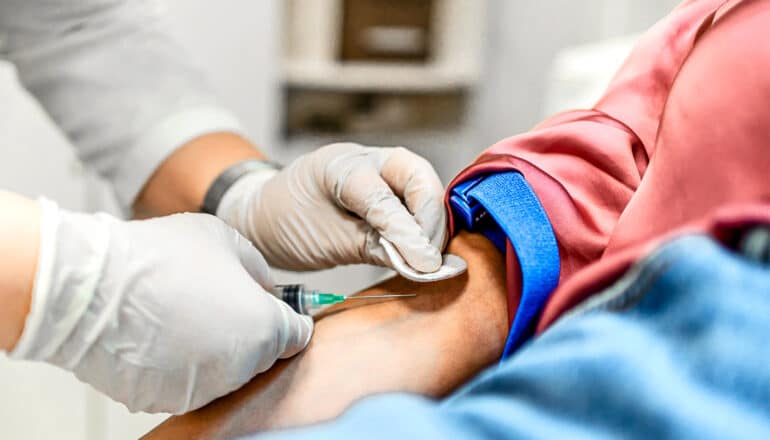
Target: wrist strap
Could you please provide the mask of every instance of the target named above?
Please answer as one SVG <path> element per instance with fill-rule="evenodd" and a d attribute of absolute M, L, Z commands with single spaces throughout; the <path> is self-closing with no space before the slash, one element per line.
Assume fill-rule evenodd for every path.
<path fill-rule="evenodd" d="M 279 170 L 282 168 L 279 164 L 270 161 L 254 159 L 249 159 L 237 163 L 224 170 L 215 180 L 209 188 L 204 198 L 203 204 L 201 208 L 201 212 L 215 215 L 224 195 L 231 186 L 243 176 L 259 170 Z"/>

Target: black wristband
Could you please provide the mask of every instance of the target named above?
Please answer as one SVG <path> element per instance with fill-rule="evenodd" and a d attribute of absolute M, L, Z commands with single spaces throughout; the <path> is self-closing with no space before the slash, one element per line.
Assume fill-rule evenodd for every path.
<path fill-rule="evenodd" d="M 271 169 L 278 170 L 282 168 L 279 164 L 269 161 L 254 159 L 249 159 L 237 163 L 224 170 L 215 180 L 209 188 L 204 198 L 203 204 L 201 208 L 201 212 L 215 215 L 223 197 L 230 187 L 243 176 L 254 171 L 266 169 Z"/>

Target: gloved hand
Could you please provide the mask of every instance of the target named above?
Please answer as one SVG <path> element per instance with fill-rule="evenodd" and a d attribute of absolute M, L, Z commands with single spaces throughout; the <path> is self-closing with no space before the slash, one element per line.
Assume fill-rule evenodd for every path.
<path fill-rule="evenodd" d="M 11 357 L 45 361 L 74 372 L 77 377 L 136 411 L 184 413 L 236 389 L 271 366 L 277 358 L 291 357 L 308 345 L 313 326 L 312 319 L 297 314 L 266 291 L 272 284 L 267 264 L 258 251 L 237 232 L 210 215 L 184 214 L 144 221 L 123 222 L 102 214 L 93 216 L 60 211 L 52 202 L 43 201 L 41 245 L 31 309 L 22 335 Z"/>
<path fill-rule="evenodd" d="M 256 245 L 272 265 L 292 270 L 307 270 L 327 268 L 342 264 L 367 263 L 390 266 L 390 261 L 379 242 L 380 235 L 393 243 L 408 264 L 420 272 L 434 272 L 442 265 L 441 253 L 447 236 L 442 183 L 427 160 L 403 148 L 386 148 L 366 147 L 351 143 L 339 143 L 324 147 L 301 157 L 273 176 L 259 171 L 241 178 L 225 194 L 218 208 L 217 215 L 236 228 Z"/>

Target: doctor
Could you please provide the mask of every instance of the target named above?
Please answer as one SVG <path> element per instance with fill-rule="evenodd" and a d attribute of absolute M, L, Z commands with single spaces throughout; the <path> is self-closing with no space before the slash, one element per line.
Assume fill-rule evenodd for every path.
<path fill-rule="evenodd" d="M 111 182 L 121 204 L 138 217 L 157 217 L 149 220 L 123 221 L 104 214 L 90 215 L 69 212 L 44 199 L 32 200 L 0 190 L 0 348 L 13 358 L 46 362 L 59 366 L 135 411 L 184 413 L 236 389 L 281 358 L 293 356 L 309 344 L 313 323 L 267 293 L 272 283 L 268 264 L 295 270 L 312 270 L 353 263 L 390 264 L 377 239 L 388 238 L 413 268 L 429 273 L 439 268 L 445 233 L 442 184 L 427 161 L 405 150 L 335 143 L 302 157 L 282 170 L 272 164 L 242 136 L 236 117 L 217 104 L 200 75 L 166 34 L 162 10 L 155 0 L 0 0 L 0 54 L 16 65 L 21 81 L 74 143 L 80 158 Z M 200 211 L 216 215 L 176 214 Z"/>

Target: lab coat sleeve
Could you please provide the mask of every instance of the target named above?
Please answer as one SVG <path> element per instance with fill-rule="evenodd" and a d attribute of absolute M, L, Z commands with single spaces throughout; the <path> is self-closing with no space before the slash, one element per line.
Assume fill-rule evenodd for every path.
<path fill-rule="evenodd" d="M 554 116 L 527 133 L 502 140 L 487 150 L 457 177 L 451 186 L 477 175 L 516 169 L 523 174 L 542 204 L 550 220 L 559 245 L 561 267 L 560 280 L 564 280 L 589 263 L 599 258 L 608 246 L 609 238 L 626 206 L 638 188 L 649 162 L 654 155 L 657 130 L 672 83 L 699 35 L 700 27 L 710 21 L 724 0 L 693 0 L 685 2 L 653 27 L 642 37 L 597 104 L 592 109 L 567 112 Z M 454 229 L 454 221 L 450 218 L 450 229 Z"/>
<path fill-rule="evenodd" d="M 16 65 L 21 83 L 29 90 L 72 141 L 80 158 L 112 183 L 121 205 L 128 209 L 152 173 L 174 150 L 200 135 L 219 131 L 240 132 L 237 118 L 217 103 L 204 79 L 181 48 L 169 37 L 164 19 L 166 12 L 160 0 L 5 0 L 0 3 L 1 54 Z"/>

